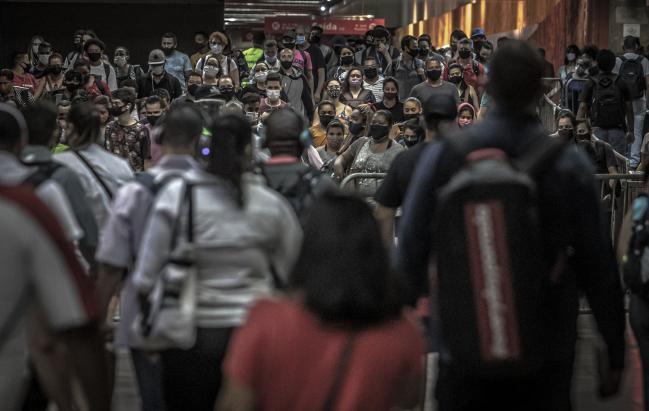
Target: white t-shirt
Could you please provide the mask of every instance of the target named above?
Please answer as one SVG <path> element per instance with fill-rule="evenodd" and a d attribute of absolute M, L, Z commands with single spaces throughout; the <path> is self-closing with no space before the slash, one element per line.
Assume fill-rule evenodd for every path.
<path fill-rule="evenodd" d="M 643 69 L 645 76 L 649 76 L 649 61 L 647 58 L 643 57 L 641 61 L 641 65 Z M 618 75 L 622 65 L 622 60 L 618 57 L 616 59 L 616 64 L 612 72 Z M 633 60 L 637 59 L 640 55 L 633 53 L 625 53 L 623 56 L 628 60 Z"/>

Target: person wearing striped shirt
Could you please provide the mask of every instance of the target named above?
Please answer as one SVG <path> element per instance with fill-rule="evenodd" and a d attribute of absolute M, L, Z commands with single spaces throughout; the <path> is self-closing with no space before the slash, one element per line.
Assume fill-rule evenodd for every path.
<path fill-rule="evenodd" d="M 371 56 L 367 56 L 365 59 L 363 69 L 363 75 L 364 79 L 363 84 L 363 88 L 371 90 L 377 102 L 383 100 L 383 88 L 384 76 L 379 74 L 378 67 L 375 57 Z"/>

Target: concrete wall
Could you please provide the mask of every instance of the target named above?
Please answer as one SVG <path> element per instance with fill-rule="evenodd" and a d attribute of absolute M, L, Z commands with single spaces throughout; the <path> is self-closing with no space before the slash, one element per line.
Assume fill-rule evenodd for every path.
<path fill-rule="evenodd" d="M 212 31 L 223 27 L 224 0 L 192 0 L 188 1 L 172 0 L 95 0 L 87 1 L 75 0 L 61 1 L 45 0 L 39 1 L 0 1 L 0 65 L 6 65 L 9 54 L 16 50 L 26 50 L 32 36 L 39 33 L 49 42 L 53 44 L 55 50 L 64 54 L 71 50 L 73 32 L 79 28 L 93 29 L 107 46 L 107 50 L 111 56 L 115 47 L 123 45 L 129 48 L 132 62 L 137 63 L 146 62 L 149 50 L 160 47 L 160 35 L 168 31 L 174 32 L 179 38 L 179 49 L 189 54 L 193 53 L 193 33 L 198 30 Z"/>
<path fill-rule="evenodd" d="M 646 47 L 649 43 L 649 0 L 610 0 L 609 40 L 609 47 L 616 52 L 622 52 L 622 44 L 626 25 L 626 30 L 639 29 L 640 33 L 641 44 Z"/>

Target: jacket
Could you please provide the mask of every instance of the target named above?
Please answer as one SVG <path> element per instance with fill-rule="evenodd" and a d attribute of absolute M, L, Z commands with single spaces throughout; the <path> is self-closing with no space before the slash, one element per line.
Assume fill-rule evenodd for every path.
<path fill-rule="evenodd" d="M 301 72 L 294 67 L 292 67 L 288 75 L 281 71 L 283 89 L 288 97 L 288 101 L 295 110 L 311 119 L 314 111 L 314 105 L 307 79 Z"/>

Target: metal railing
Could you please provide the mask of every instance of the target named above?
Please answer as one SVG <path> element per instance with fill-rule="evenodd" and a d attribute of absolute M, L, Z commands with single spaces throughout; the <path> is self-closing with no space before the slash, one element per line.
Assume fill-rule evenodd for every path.
<path fill-rule="evenodd" d="M 351 184 L 356 182 L 356 180 L 363 179 L 369 179 L 382 180 L 386 177 L 387 173 L 356 173 L 348 175 L 344 178 L 340 184 L 340 188 L 343 190 L 348 190 Z"/>

